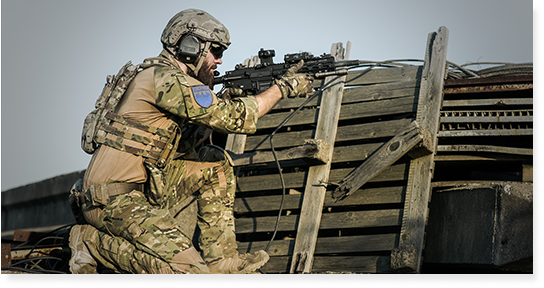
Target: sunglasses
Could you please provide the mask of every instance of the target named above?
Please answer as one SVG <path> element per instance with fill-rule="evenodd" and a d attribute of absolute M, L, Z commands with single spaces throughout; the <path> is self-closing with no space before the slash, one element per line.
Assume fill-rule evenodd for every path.
<path fill-rule="evenodd" d="M 216 58 L 214 59 L 221 59 L 223 56 L 224 49 L 221 47 L 211 47 L 210 50 L 211 54 Z"/>

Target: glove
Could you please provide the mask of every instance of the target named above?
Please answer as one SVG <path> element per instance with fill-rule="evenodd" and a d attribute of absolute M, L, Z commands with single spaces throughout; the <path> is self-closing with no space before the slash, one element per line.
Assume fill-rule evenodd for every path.
<path fill-rule="evenodd" d="M 313 77 L 300 73 L 296 73 L 304 64 L 303 59 L 295 65 L 288 69 L 281 79 L 276 79 L 275 83 L 280 89 L 282 93 L 282 99 L 289 97 L 303 97 L 313 94 Z"/>
<path fill-rule="evenodd" d="M 230 87 L 223 90 L 218 96 L 217 94 L 218 97 L 226 100 L 230 100 L 233 98 L 239 97 L 242 96 L 246 96 L 243 90 L 239 88 L 236 88 Z"/>

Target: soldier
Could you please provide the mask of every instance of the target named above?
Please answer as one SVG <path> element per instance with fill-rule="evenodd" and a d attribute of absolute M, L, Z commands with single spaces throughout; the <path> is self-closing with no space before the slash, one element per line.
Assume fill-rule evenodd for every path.
<path fill-rule="evenodd" d="M 238 253 L 234 228 L 233 207 L 235 188 L 233 169 L 226 154 L 209 145 L 196 150 L 210 130 L 226 133 L 255 133 L 257 119 L 265 114 L 282 98 L 304 96 L 312 90 L 312 78 L 295 72 L 303 65 L 298 64 L 266 91 L 258 95 L 230 99 L 231 94 L 218 97 L 212 92 L 214 71 L 222 62 L 222 53 L 231 45 L 228 29 L 211 15 L 201 10 L 189 9 L 180 12 L 169 21 L 161 36 L 163 50 L 158 57 L 146 59 L 142 68 L 131 81 L 115 109 L 104 116 L 113 124 L 102 125 L 93 141 L 96 149 L 85 174 L 81 189 L 72 189 L 71 206 L 80 208 L 81 215 L 76 215 L 79 225 L 75 225 L 70 234 L 70 244 L 73 254 L 70 264 L 72 273 L 96 273 L 97 263 L 120 273 L 252 273 L 266 263 L 269 257 L 265 251 L 243 254 Z M 182 232 L 169 210 L 189 197 L 195 197 L 198 204 L 199 251 L 195 249 L 190 238 Z"/>

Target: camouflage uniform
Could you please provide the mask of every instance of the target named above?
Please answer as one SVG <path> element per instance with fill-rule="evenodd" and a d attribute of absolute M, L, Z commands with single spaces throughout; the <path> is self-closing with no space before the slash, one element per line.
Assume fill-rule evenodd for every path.
<path fill-rule="evenodd" d="M 92 226 L 85 229 L 82 238 L 93 257 L 106 267 L 123 272 L 140 273 L 210 273 L 205 262 L 230 257 L 238 253 L 234 230 L 233 207 L 235 187 L 235 180 L 232 167 L 222 153 L 210 158 L 209 148 L 202 149 L 200 158 L 194 150 L 199 125 L 224 133 L 253 133 L 256 128 L 258 106 L 253 96 L 231 100 L 218 99 L 209 88 L 181 71 L 167 52 L 163 51 L 160 55 L 173 63 L 169 66 L 157 66 L 147 69 L 154 69 L 153 74 L 155 105 L 166 112 L 173 123 L 180 126 L 182 134 L 176 158 L 171 160 L 163 167 L 137 156 L 146 168 L 148 178 L 145 191 L 138 189 L 111 199 L 106 205 L 95 205 L 90 198 L 82 205 L 85 218 Z M 190 240 L 179 228 L 174 218 L 168 210 L 191 196 L 195 197 L 198 204 L 198 223 L 201 233 L 198 240 L 203 258 L 198 255 Z M 94 159 L 100 157 L 102 149 L 123 150 L 124 145 L 115 142 L 116 137 L 110 137 L 110 143 L 99 148 L 91 163 L 109 163 Z M 94 164 L 87 170 L 84 190 L 93 185 L 93 171 L 103 168 Z M 108 182 L 115 182 L 120 179 L 113 179 Z M 125 98 L 132 97 L 128 92 Z"/>
<path fill-rule="evenodd" d="M 70 202 L 78 223 L 70 232 L 70 244 L 73 254 L 69 266 L 73 273 L 88 273 L 96 271 L 97 262 L 108 268 L 121 272 L 142 273 L 250 273 L 261 267 L 270 257 L 262 250 L 253 253 L 239 254 L 237 250 L 233 213 L 235 185 L 233 170 L 224 154 L 206 145 L 196 154 L 195 147 L 205 128 L 224 133 L 255 133 L 259 110 L 255 97 L 229 98 L 220 99 L 205 85 L 184 73 L 176 60 L 182 61 L 188 69 L 198 76 L 209 50 L 217 62 L 230 44 L 229 32 L 217 19 L 202 10 L 188 9 L 177 13 L 168 23 L 161 37 L 164 49 L 159 57 L 147 59 L 137 67 L 128 62 L 115 77 L 110 77 L 92 112 L 85 119 L 82 141 L 82 150 L 93 155 L 80 188 L 71 190 Z M 170 213 L 184 204 L 189 197 L 195 197 L 198 207 L 197 223 L 201 232 L 198 242 L 202 255 L 193 247 L 191 239 L 183 231 Z M 289 69 L 282 78 L 275 81 L 281 92 L 281 98 L 304 96 L 312 91 L 312 78 L 295 72 L 302 66 L 302 62 Z M 276 93 L 264 97 L 278 101 Z"/>

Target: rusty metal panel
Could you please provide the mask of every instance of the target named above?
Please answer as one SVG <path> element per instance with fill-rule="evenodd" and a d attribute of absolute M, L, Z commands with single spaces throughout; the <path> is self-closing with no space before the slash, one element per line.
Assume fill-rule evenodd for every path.
<path fill-rule="evenodd" d="M 446 87 L 453 86 L 472 85 L 493 84 L 497 83 L 502 84 L 510 83 L 533 82 L 533 75 L 517 75 L 513 76 L 491 77 L 472 78 L 454 79 L 449 79 L 445 80 L 444 85 Z"/>
<path fill-rule="evenodd" d="M 499 84 L 495 85 L 473 86 L 451 87 L 447 87 L 443 90 L 445 94 L 453 94 L 474 93 L 497 92 L 519 91 L 522 90 L 529 90 L 533 89 L 533 83 L 524 83 L 522 84 Z"/>
<path fill-rule="evenodd" d="M 2 243 L 1 246 L 1 258 L 2 256 L 1 262 L 1 266 L 3 267 L 11 265 L 11 259 L 12 261 L 11 252 L 11 244 L 9 243 Z"/>

